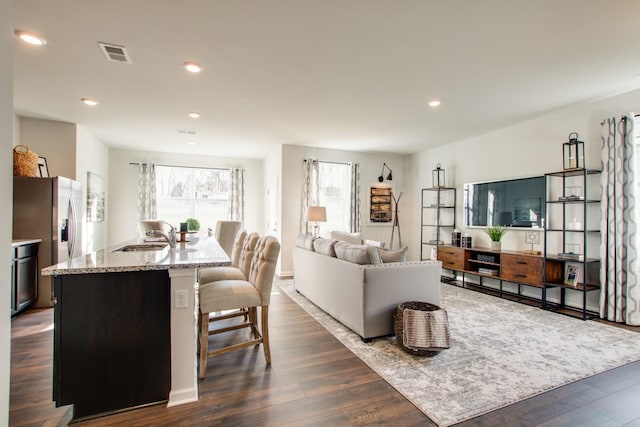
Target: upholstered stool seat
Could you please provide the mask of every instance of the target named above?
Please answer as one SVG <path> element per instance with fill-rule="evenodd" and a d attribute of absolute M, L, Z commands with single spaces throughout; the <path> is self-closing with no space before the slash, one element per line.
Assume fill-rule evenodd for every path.
<path fill-rule="evenodd" d="M 200 285 L 223 280 L 247 280 L 248 275 L 255 248 L 259 238 L 259 234 L 254 232 L 249 234 L 243 231 L 239 231 L 237 236 L 238 244 L 234 244 L 234 248 L 231 255 L 232 262 L 231 266 L 205 268 L 200 270 L 198 276 L 198 281 Z"/>
<path fill-rule="evenodd" d="M 199 335 L 199 378 L 204 378 L 207 366 L 207 358 L 232 351 L 262 344 L 267 365 L 271 363 L 268 329 L 268 311 L 275 268 L 281 246 L 274 236 L 264 236 L 257 241 L 246 280 L 221 280 L 200 284 L 198 293 L 199 297 L 199 313 L 198 317 Z M 249 340 L 213 350 L 208 350 L 209 336 L 232 331 L 248 327 L 251 331 Z M 245 323 L 209 330 L 209 324 L 211 320 L 229 319 L 246 313 Z M 224 314 L 211 318 L 210 313 L 227 311 L 236 310 L 230 314 Z M 259 306 L 261 313 L 261 328 L 259 328 L 257 310 Z"/>

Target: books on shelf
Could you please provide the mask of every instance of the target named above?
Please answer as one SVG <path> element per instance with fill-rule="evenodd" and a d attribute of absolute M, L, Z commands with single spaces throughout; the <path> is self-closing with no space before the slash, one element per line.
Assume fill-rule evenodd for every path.
<path fill-rule="evenodd" d="M 499 270 L 495 269 L 480 267 L 479 269 L 478 267 L 478 272 L 484 274 L 497 276 L 499 272 Z"/>

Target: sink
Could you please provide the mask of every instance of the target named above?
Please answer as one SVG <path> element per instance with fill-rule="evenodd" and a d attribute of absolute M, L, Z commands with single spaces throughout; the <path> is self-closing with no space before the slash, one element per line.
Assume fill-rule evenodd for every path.
<path fill-rule="evenodd" d="M 112 252 L 116 252 L 120 251 L 124 252 L 137 251 L 155 251 L 164 249 L 168 245 L 165 243 L 151 243 L 149 244 L 132 244 L 123 246 L 112 251 Z"/>

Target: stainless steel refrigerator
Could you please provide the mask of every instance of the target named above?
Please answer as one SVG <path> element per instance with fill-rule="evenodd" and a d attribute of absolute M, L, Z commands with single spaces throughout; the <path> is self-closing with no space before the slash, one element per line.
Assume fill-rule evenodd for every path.
<path fill-rule="evenodd" d="M 37 178 L 15 176 L 13 191 L 13 239 L 22 239 L 41 238 L 42 242 L 39 247 L 38 266 L 42 268 L 66 261 L 82 254 L 82 239 L 83 221 L 82 214 L 83 192 L 81 183 L 64 177 Z M 40 274 L 38 278 L 38 295 L 35 307 L 48 307 L 52 305 L 52 282 L 50 276 L 44 276 Z"/>

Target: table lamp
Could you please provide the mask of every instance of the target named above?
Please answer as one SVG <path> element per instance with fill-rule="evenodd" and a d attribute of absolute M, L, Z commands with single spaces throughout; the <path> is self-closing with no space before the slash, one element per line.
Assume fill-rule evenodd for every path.
<path fill-rule="evenodd" d="M 307 206 L 306 211 L 306 217 L 308 222 L 314 222 L 314 236 L 318 237 L 318 222 L 326 222 L 326 207 L 320 206 Z"/>

